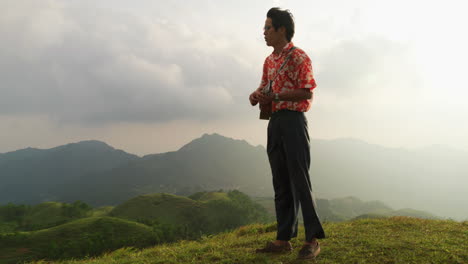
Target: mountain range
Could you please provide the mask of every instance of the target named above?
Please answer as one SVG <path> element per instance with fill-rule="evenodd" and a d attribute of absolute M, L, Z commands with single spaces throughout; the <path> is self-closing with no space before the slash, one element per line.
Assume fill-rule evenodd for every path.
<path fill-rule="evenodd" d="M 50 200 L 68 202 L 80 200 L 95 206 L 114 205 L 141 194 L 162 192 L 186 195 L 199 191 L 222 189 L 237 189 L 256 197 L 272 197 L 271 174 L 265 149 L 261 146 L 252 146 L 245 141 L 232 139 L 216 134 L 205 134 L 176 151 L 149 155 L 141 157 L 118 150 L 101 141 L 85 141 L 43 150 L 31 148 L 0 154 L 0 203 L 37 203 Z M 436 146 L 413 150 L 388 148 L 353 139 L 323 140 L 311 140 L 311 177 L 316 197 L 329 199 L 350 196 L 365 200 L 379 200 L 395 208 L 415 208 L 433 213 L 440 216 L 458 219 L 468 219 L 468 186 L 468 154 L 462 151 Z"/>

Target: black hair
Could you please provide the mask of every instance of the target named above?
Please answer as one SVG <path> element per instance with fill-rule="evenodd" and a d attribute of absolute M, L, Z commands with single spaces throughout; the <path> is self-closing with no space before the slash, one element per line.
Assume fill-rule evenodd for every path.
<path fill-rule="evenodd" d="M 282 27 L 285 27 L 286 31 L 286 37 L 289 43 L 291 41 L 294 35 L 295 31 L 294 17 L 293 16 L 291 12 L 287 9 L 281 9 L 277 7 L 272 7 L 267 13 L 267 18 L 269 18 L 272 20 L 272 24 L 275 29 L 275 31 Z"/>

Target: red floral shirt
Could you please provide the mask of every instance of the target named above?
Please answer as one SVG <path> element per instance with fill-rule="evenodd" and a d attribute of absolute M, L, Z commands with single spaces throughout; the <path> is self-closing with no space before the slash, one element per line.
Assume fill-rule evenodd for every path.
<path fill-rule="evenodd" d="M 273 93 L 280 93 L 302 88 L 313 90 L 317 86 L 313 74 L 311 61 L 307 54 L 303 50 L 296 47 L 293 51 L 289 51 L 295 45 L 291 42 L 284 47 L 282 52 L 278 55 L 273 53 L 266 58 L 264 63 L 262 80 L 261 81 L 260 87 L 266 86 L 270 80 L 274 80 L 271 88 Z M 282 109 L 286 109 L 296 111 L 305 112 L 309 110 L 311 105 L 311 100 L 303 100 L 298 102 L 286 101 L 272 102 L 272 113 Z M 279 73 L 278 70 L 290 53 L 291 55 L 289 59 Z M 275 77 L 278 72 L 278 75 L 275 79 Z"/>

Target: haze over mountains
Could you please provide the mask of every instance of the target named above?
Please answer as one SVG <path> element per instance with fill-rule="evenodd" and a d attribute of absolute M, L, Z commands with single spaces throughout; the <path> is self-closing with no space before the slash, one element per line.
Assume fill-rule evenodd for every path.
<path fill-rule="evenodd" d="M 221 189 L 237 189 L 257 197 L 272 195 L 271 176 L 265 149 L 261 146 L 253 146 L 242 140 L 234 140 L 217 134 L 205 135 L 189 143 L 177 151 L 139 157 L 113 148 L 100 141 L 85 141 L 44 150 L 31 148 L 0 154 L 0 203 L 37 203 L 49 200 L 69 202 L 79 200 L 95 205 L 114 205 L 141 194 L 163 192 L 187 195 L 197 191 Z M 439 147 L 411 150 L 386 148 L 351 139 L 328 140 L 311 140 L 311 174 L 314 190 L 318 198 L 334 198 L 354 196 L 364 200 L 379 200 L 395 208 L 411 208 L 428 211 L 437 215 L 461 220 L 468 219 L 468 174 L 467 153 L 460 151 Z"/>

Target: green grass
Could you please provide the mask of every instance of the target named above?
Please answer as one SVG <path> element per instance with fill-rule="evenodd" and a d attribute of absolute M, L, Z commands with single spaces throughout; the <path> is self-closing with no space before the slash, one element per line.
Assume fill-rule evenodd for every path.
<path fill-rule="evenodd" d="M 87 204 L 77 201 L 72 204 L 56 202 L 46 202 L 31 206 L 32 205 L 20 205 L 8 204 L 0 207 L 0 233 L 18 232 L 25 231 L 34 231 L 53 227 L 82 218 L 86 217 L 91 215 L 91 208 Z"/>
<path fill-rule="evenodd" d="M 111 216 L 135 221 L 148 220 L 157 220 L 161 223 L 179 225 L 186 224 L 193 212 L 201 211 L 202 204 L 189 198 L 170 194 L 159 193 L 157 194 L 152 194 L 139 196 L 129 200 L 115 207 L 108 215 Z"/>
<path fill-rule="evenodd" d="M 46 258 L 56 259 L 77 257 L 85 254 L 90 255 L 97 255 L 103 252 L 117 249 L 126 246 L 130 246 L 142 247 L 150 244 L 154 245 L 156 242 L 151 228 L 145 225 L 121 219 L 108 217 L 91 217 L 77 220 L 55 227 L 38 231 L 24 232 L 5 234 L 0 235 L 0 263 L 16 263 L 22 260 Z"/>
<path fill-rule="evenodd" d="M 1 227 L 4 231 L 9 233 L 0 234 L 0 263 L 16 263 L 21 260 L 54 259 L 82 258 L 88 256 L 96 256 L 104 252 L 124 247 L 147 247 L 162 243 L 174 242 L 184 239 L 195 240 L 207 235 L 229 230 L 251 223 L 266 222 L 262 215 L 266 213 L 262 207 L 253 203 L 247 195 L 237 191 L 232 191 L 227 193 L 212 192 L 208 193 L 202 193 L 199 198 L 204 201 L 196 201 L 186 197 L 167 194 L 155 194 L 138 196 L 114 208 L 110 207 L 103 207 L 91 210 L 87 208 L 83 215 L 93 216 L 80 219 L 70 219 L 71 222 L 54 227 L 37 231 L 21 232 L 12 232 L 14 227 L 5 222 Z M 48 217 L 41 211 L 50 212 L 52 217 L 56 215 L 66 215 L 67 211 L 61 209 L 80 208 L 85 205 L 76 202 L 72 206 L 55 203 L 41 204 L 42 210 L 36 210 L 33 215 L 39 218 L 39 222 Z M 51 212 L 50 207 L 56 210 Z"/>
<path fill-rule="evenodd" d="M 27 213 L 24 218 L 24 224 L 31 227 L 31 229 L 36 230 L 49 227 L 54 226 L 58 224 L 62 224 L 70 220 L 70 218 L 63 215 L 62 210 L 63 203 L 55 202 L 46 202 L 33 206 Z"/>
<path fill-rule="evenodd" d="M 193 198 L 195 197 L 189 197 L 191 198 L 198 201 L 202 202 L 206 202 L 214 200 L 230 200 L 230 199 L 227 194 L 228 193 L 220 192 L 204 192 L 196 199 Z"/>
<path fill-rule="evenodd" d="M 184 239 L 195 239 L 204 234 L 213 234 L 232 229 L 249 223 L 262 222 L 266 222 L 267 214 L 263 207 L 252 202 L 248 196 L 238 191 L 231 191 L 227 193 L 215 192 L 201 192 L 189 197 L 178 196 L 164 193 L 144 195 L 133 198 L 114 208 L 108 215 L 111 216 L 139 222 L 150 226 L 161 225 L 170 225 L 175 231 L 180 230 L 179 235 Z"/>
<path fill-rule="evenodd" d="M 17 229 L 18 225 L 16 222 L 0 222 L 0 234 L 4 233 L 8 233 L 13 232 Z"/>
<path fill-rule="evenodd" d="M 90 216 L 93 217 L 97 217 L 108 216 L 108 214 L 115 208 L 112 206 L 103 206 L 94 209 L 90 212 Z"/>
<path fill-rule="evenodd" d="M 325 223 L 324 227 L 328 237 L 321 241 L 322 251 L 316 261 L 296 261 L 296 255 L 302 243 L 298 238 L 291 240 L 295 249 L 292 254 L 277 255 L 265 254 L 254 254 L 255 249 L 262 246 L 275 238 L 275 227 L 271 225 L 251 225 L 240 228 L 232 232 L 223 233 L 210 237 L 205 237 L 198 241 L 183 241 L 171 244 L 165 244 L 141 250 L 130 248 L 123 248 L 96 258 L 89 258 L 82 260 L 72 260 L 53 262 L 38 261 L 33 263 L 69 263 L 82 264 L 86 263 L 95 264 L 113 263 L 117 264 L 158 263 L 162 264 L 181 263 L 244 263 L 248 264 L 269 263 L 281 264 L 290 263 L 422 263 L 468 263 L 468 222 L 459 222 L 444 220 L 426 220 L 404 217 L 393 217 L 378 219 L 365 219 L 336 223 Z M 304 231 L 300 229 L 299 238 L 303 237 Z"/>

